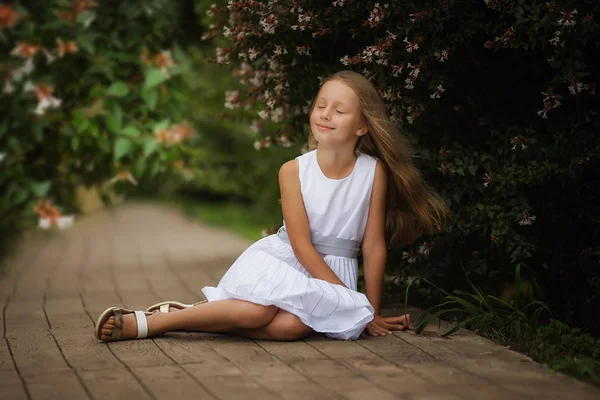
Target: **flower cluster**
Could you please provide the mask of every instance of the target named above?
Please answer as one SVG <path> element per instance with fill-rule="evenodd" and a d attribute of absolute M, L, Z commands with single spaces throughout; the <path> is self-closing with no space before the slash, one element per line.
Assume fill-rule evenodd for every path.
<path fill-rule="evenodd" d="M 434 52 L 434 56 L 435 56 L 437 61 L 441 63 L 445 63 L 448 59 L 449 58 L 450 50 L 449 48 L 445 48 L 447 49 L 442 49 L 444 50 Z"/>
<path fill-rule="evenodd" d="M 75 23 L 84 12 L 89 12 L 89 17 L 85 19 L 82 23 L 85 28 L 89 27 L 95 18 L 95 13 L 90 11 L 98 6 L 97 2 L 90 0 L 72 0 L 71 6 L 69 10 L 58 10 L 54 13 L 62 20 Z"/>
<path fill-rule="evenodd" d="M 13 27 L 17 24 L 19 18 L 18 14 L 15 9 L 12 5 L 4 4 L 0 4 L 0 29 L 8 28 L 9 29 Z"/>
<path fill-rule="evenodd" d="M 511 139 L 510 141 L 512 145 L 513 145 L 511 149 L 516 151 L 519 145 L 520 147 L 521 145 L 521 150 L 524 150 L 528 147 L 524 144 L 525 140 L 522 136 L 516 136 L 512 138 Z"/>
<path fill-rule="evenodd" d="M 498 36 L 492 41 L 487 41 L 483 44 L 485 48 L 498 48 L 507 46 L 515 39 L 516 33 L 513 25 L 506 30 L 502 36 Z"/>
<path fill-rule="evenodd" d="M 428 11 L 420 11 L 422 12 L 418 12 L 409 14 L 409 17 L 411 21 L 413 24 L 420 20 L 424 19 L 429 13 Z"/>
<path fill-rule="evenodd" d="M 532 224 L 536 219 L 537 217 L 534 215 L 530 215 L 524 211 L 521 221 L 519 221 L 519 225 L 523 226 L 528 225 L 532 225 Z"/>
<path fill-rule="evenodd" d="M 446 91 L 444 87 L 440 84 L 434 90 L 434 94 L 433 92 L 430 96 L 431 99 L 437 99 L 441 98 L 441 95 Z"/>
<path fill-rule="evenodd" d="M 491 182 L 495 181 L 495 177 L 492 174 L 486 173 L 485 174 L 483 178 L 484 183 L 483 184 L 484 187 L 488 187 Z"/>
<path fill-rule="evenodd" d="M 233 110 L 234 109 L 239 108 L 240 104 L 240 94 L 239 90 L 234 90 L 230 91 L 226 91 L 225 96 L 225 108 Z"/>
<path fill-rule="evenodd" d="M 407 68 L 411 69 L 408 76 L 405 80 L 405 88 L 410 90 L 415 88 L 414 84 L 418 77 L 420 73 L 420 70 L 422 66 L 422 62 L 420 62 L 416 64 L 408 63 Z"/>
<path fill-rule="evenodd" d="M 421 36 L 417 36 L 416 40 L 410 41 L 406 36 L 402 43 L 406 43 L 406 48 L 405 48 L 408 53 L 412 53 L 417 50 L 419 49 L 419 44 L 423 41 L 423 37 Z"/>
<path fill-rule="evenodd" d="M 558 20 L 558 24 L 562 26 L 568 27 L 572 27 L 576 25 L 576 17 L 578 13 L 577 9 L 574 10 L 570 12 L 561 12 L 562 17 Z"/>
<path fill-rule="evenodd" d="M 61 100 L 53 96 L 53 87 L 49 85 L 43 84 L 35 85 L 28 81 L 24 87 L 24 92 L 35 92 L 36 96 L 38 100 L 38 104 L 36 108 L 33 112 L 37 115 L 44 115 L 47 109 L 54 108 L 59 108 L 62 102 Z"/>
<path fill-rule="evenodd" d="M 196 134 L 194 130 L 187 121 L 181 122 L 183 123 L 173 125 L 168 129 L 163 129 L 161 128 L 156 130 L 155 135 L 159 143 L 166 146 L 179 143 L 192 137 Z"/>
<path fill-rule="evenodd" d="M 34 212 L 39 216 L 39 221 L 38 226 L 43 229 L 49 229 L 52 225 L 56 226 L 60 229 L 64 229 L 72 226 L 74 219 L 74 215 L 65 216 L 56 208 L 50 200 L 46 199 L 40 199 L 34 208 Z"/>
<path fill-rule="evenodd" d="M 117 182 L 122 182 L 126 181 L 130 183 L 134 186 L 138 184 L 137 181 L 129 170 L 125 169 L 121 169 L 113 178 L 109 180 L 109 183 L 113 184 Z"/>
<path fill-rule="evenodd" d="M 174 63 L 171 52 L 170 50 L 165 50 L 153 56 L 150 55 L 148 50 L 144 50 L 140 56 L 141 60 L 144 65 L 149 67 L 153 66 L 158 68 L 162 71 L 165 76 L 170 77 L 170 70 L 174 65 Z"/>
<path fill-rule="evenodd" d="M 273 34 L 275 33 L 275 29 L 277 26 L 279 22 L 278 18 L 273 14 L 272 13 L 266 17 L 261 19 L 259 23 L 265 33 L 269 34 Z"/>
<path fill-rule="evenodd" d="M 412 105 L 407 108 L 408 115 L 407 120 L 409 124 L 414 124 L 415 120 L 421 116 L 421 115 L 425 110 L 424 106 L 422 105 Z"/>
<path fill-rule="evenodd" d="M 288 134 L 284 132 L 274 139 L 270 136 L 260 140 L 256 140 L 254 143 L 254 147 L 257 151 L 263 148 L 269 148 L 274 142 L 283 147 L 289 147 L 293 144 Z"/>
<path fill-rule="evenodd" d="M 380 24 L 383 19 L 385 18 L 386 12 L 389 6 L 387 3 L 382 6 L 381 7 L 379 3 L 375 3 L 373 8 L 370 13 L 369 17 L 367 21 L 365 21 L 365 25 L 369 25 L 372 28 Z"/>
<path fill-rule="evenodd" d="M 547 119 L 547 113 L 552 109 L 558 108 L 561 104 L 561 103 L 557 95 L 551 93 L 541 92 L 544 97 L 543 102 L 543 109 L 537 112 L 543 119 Z"/>

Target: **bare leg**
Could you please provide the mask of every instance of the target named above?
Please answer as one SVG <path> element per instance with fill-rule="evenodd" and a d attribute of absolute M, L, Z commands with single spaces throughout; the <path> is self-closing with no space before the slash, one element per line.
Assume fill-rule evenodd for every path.
<path fill-rule="evenodd" d="M 279 309 L 274 306 L 264 306 L 241 300 L 220 300 L 200 304 L 191 308 L 172 313 L 162 313 L 158 312 L 148 316 L 148 325 L 149 337 L 175 330 L 182 330 L 208 332 L 228 332 L 238 329 L 255 329 L 264 327 L 272 321 Z M 123 315 L 123 338 L 135 338 L 137 334 L 137 327 L 134 314 Z M 114 317 L 110 317 L 103 327 L 101 340 L 109 340 L 115 325 Z"/>
<path fill-rule="evenodd" d="M 245 328 L 235 329 L 229 332 L 235 335 L 247 337 L 254 339 L 264 340 L 289 341 L 298 340 L 307 336 L 312 332 L 311 328 L 303 324 L 301 320 L 295 315 L 278 308 L 278 312 L 270 323 L 263 327 L 257 328 Z"/>

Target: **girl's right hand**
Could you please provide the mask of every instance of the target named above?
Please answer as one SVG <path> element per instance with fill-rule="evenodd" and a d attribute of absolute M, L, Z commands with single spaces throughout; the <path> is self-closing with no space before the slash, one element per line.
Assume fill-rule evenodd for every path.
<path fill-rule="evenodd" d="M 390 334 L 394 331 L 399 331 L 412 328 L 411 319 L 410 314 L 405 314 L 400 316 L 384 317 L 380 315 L 375 315 L 374 318 L 366 327 L 363 334 L 373 336 L 385 336 Z"/>

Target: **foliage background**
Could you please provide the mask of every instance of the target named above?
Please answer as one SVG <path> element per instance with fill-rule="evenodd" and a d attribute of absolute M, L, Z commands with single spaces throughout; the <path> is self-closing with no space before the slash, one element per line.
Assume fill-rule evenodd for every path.
<path fill-rule="evenodd" d="M 387 102 L 390 114 L 415 149 L 414 160 L 423 171 L 428 182 L 439 191 L 451 207 L 455 217 L 442 236 L 424 238 L 409 249 L 392 250 L 389 264 L 388 301 L 399 296 L 408 277 L 422 275 L 450 290 L 466 286 L 465 276 L 508 300 L 514 295 L 514 270 L 517 262 L 529 266 L 523 273 L 529 282 L 528 295 L 545 298 L 557 317 L 599 333 L 598 228 L 598 104 L 599 34 L 597 18 L 600 10 L 599 3 L 587 0 L 555 2 L 537 1 L 393 1 L 385 2 L 343 0 L 323 2 L 307 1 L 233 1 L 210 10 L 215 25 L 208 32 L 230 40 L 216 51 L 216 61 L 229 67 L 246 88 L 231 98 L 234 107 L 254 109 L 267 126 L 260 144 L 290 139 L 301 143 L 306 137 L 307 105 L 319 89 L 320 78 L 341 69 L 352 69 L 367 75 Z"/>

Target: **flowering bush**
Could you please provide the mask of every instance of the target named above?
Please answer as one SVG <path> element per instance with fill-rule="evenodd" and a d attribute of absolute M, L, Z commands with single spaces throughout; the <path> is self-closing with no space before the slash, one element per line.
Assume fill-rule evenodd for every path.
<path fill-rule="evenodd" d="M 140 0 L 107 3 L 88 0 L 50 0 L 46 1 L 17 1 L 0 5 L 0 241 L 12 233 L 23 215 L 39 214 L 39 227 L 68 227 L 73 221 L 72 216 L 64 215 L 75 211 L 73 188 L 77 185 L 110 184 L 118 191 L 156 177 L 166 171 L 176 171 L 182 168 L 180 144 L 194 136 L 194 128 L 183 119 L 187 115 L 182 91 L 185 87 L 182 77 L 188 68 L 185 54 L 175 44 L 179 15 L 178 4 L 167 0 Z"/>
<path fill-rule="evenodd" d="M 599 240 L 597 167 L 599 146 L 598 56 L 600 3 L 590 0 L 556 2 L 499 0 L 465 1 L 387 1 L 231 0 L 224 6 L 213 5 L 207 12 L 214 23 L 204 39 L 222 35 L 230 41 L 216 49 L 215 62 L 229 65 L 246 89 L 227 95 L 227 108 L 250 108 L 264 127 L 256 149 L 275 142 L 305 141 L 308 108 L 322 78 L 339 69 L 357 69 L 376 85 L 388 106 L 389 114 L 416 149 L 415 160 L 431 185 L 438 189 L 453 209 L 454 219 L 445 234 L 416 243 L 414 247 L 393 251 L 388 272 L 396 276 L 420 274 L 451 287 L 462 279 L 461 265 L 471 277 L 493 278 L 496 284 L 512 280 L 513 264 L 526 261 L 556 312 L 570 312 L 579 323 L 600 320 L 599 310 L 590 306 L 600 295 L 598 273 Z"/>

